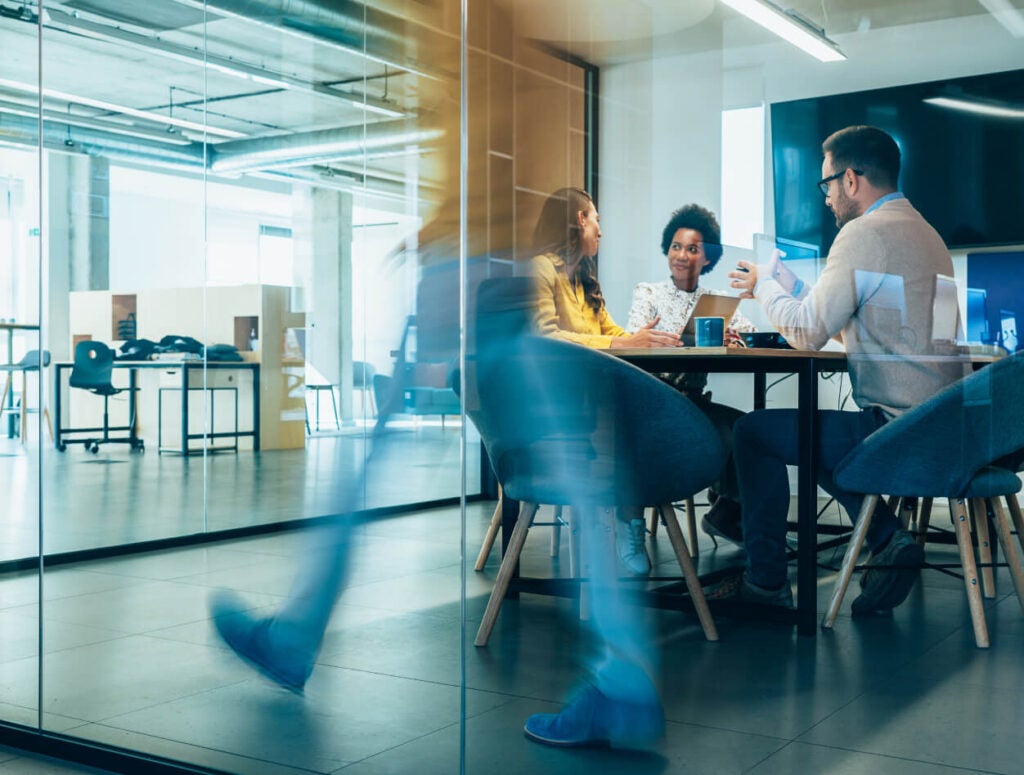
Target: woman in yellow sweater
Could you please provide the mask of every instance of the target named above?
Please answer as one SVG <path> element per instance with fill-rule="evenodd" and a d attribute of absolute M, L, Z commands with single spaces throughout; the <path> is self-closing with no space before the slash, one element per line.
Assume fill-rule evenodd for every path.
<path fill-rule="evenodd" d="M 582 189 L 564 188 L 553 193 L 544 204 L 534 234 L 535 255 L 531 262 L 530 271 L 535 280 L 534 323 L 539 333 L 596 349 L 619 347 L 672 347 L 681 345 L 680 333 L 655 330 L 659 317 L 630 334 L 617 325 L 608 313 L 597 277 L 594 260 L 601 236 L 598 213 L 591 197 Z M 616 546 L 623 565 L 631 574 L 642 575 L 649 573 L 651 567 L 645 544 L 645 529 L 641 510 L 631 509 L 620 511 L 621 524 L 616 528 Z"/>
<path fill-rule="evenodd" d="M 681 345 L 679 333 L 654 330 L 658 317 L 631 335 L 616 324 L 608 313 L 597 277 L 594 259 L 601 236 L 598 213 L 590 195 L 581 189 L 565 188 L 554 192 L 545 202 L 534 233 L 535 256 L 531 261 L 530 271 L 536 281 L 535 324 L 540 333 L 597 349 L 616 347 L 668 347 Z"/>

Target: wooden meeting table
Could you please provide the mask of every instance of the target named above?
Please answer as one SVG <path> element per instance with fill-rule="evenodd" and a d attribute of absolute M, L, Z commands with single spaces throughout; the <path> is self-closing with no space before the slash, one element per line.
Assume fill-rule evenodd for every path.
<path fill-rule="evenodd" d="M 846 353 L 839 351 L 808 351 L 785 349 L 716 347 L 680 347 L 676 348 L 616 348 L 607 352 L 650 373 L 694 371 L 698 372 L 751 374 L 754 380 L 754 409 L 764 408 L 767 374 L 796 374 L 798 383 L 797 407 L 800 456 L 798 467 L 797 507 L 797 611 L 771 611 L 771 618 L 795 623 L 799 634 L 813 636 L 817 631 L 817 484 L 816 465 L 818 442 L 817 436 L 818 378 L 819 374 L 847 371 Z M 576 589 L 571 583 L 557 580 L 520 578 L 517 572 L 509 587 L 511 597 L 522 591 L 572 596 Z M 518 515 L 518 503 L 506 497 L 503 502 L 502 523 L 502 548 L 506 549 Z M 670 597 L 654 595 L 654 605 L 671 608 L 686 606 L 678 595 Z"/>
<path fill-rule="evenodd" d="M 685 348 L 632 349 L 613 349 L 608 352 L 650 373 L 694 371 L 698 372 L 751 374 L 754 379 L 754 410 L 765 408 L 766 379 L 768 374 L 796 374 L 798 383 L 797 401 L 799 449 L 797 496 L 797 605 L 795 621 L 800 635 L 814 635 L 817 631 L 817 479 L 815 462 L 818 456 L 817 421 L 819 374 L 846 371 L 846 353 L 841 351 L 811 351 L 787 349 L 717 347 Z"/>

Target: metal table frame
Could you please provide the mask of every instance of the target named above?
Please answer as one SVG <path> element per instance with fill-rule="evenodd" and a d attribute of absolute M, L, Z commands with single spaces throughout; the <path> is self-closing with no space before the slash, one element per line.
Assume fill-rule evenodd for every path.
<path fill-rule="evenodd" d="M 260 451 L 260 364 L 253 362 L 204 362 L 200 360 L 161 361 L 114 361 L 114 370 L 127 369 L 129 373 L 129 417 L 135 420 L 137 404 L 137 374 L 140 369 L 179 370 L 181 375 L 181 448 L 184 454 L 190 454 L 188 440 L 232 437 L 236 440 L 242 437 L 251 437 L 253 441 L 253 451 Z M 252 429 L 222 433 L 209 433 L 189 434 L 188 390 L 202 387 L 191 382 L 193 372 L 205 370 L 234 370 L 251 372 L 253 388 L 252 411 Z M 71 434 L 96 433 L 103 428 L 84 428 L 66 427 L 62 425 L 62 396 L 63 373 L 73 368 L 73 362 L 60 362 L 55 364 L 54 409 L 54 445 L 60 451 L 62 437 Z M 128 431 L 131 443 L 137 441 L 136 424 L 133 420 L 130 426 L 110 427 L 109 431 Z M 194 452 L 203 452 L 201 448 Z"/>

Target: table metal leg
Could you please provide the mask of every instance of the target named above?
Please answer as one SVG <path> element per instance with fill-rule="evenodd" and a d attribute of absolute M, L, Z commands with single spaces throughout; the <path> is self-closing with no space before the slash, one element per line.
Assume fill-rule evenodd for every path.
<path fill-rule="evenodd" d="M 798 474 L 798 541 L 797 564 L 798 600 L 797 604 L 798 634 L 812 636 L 816 634 L 817 624 L 817 524 L 816 520 L 817 488 L 816 468 L 818 440 L 816 429 L 817 421 L 818 385 L 816 370 L 813 361 L 808 361 L 799 371 L 799 427 L 798 432 L 800 455 Z"/>

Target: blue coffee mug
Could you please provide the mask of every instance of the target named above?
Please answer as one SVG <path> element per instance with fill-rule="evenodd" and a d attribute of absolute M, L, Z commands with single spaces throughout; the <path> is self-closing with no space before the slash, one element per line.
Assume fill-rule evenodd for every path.
<path fill-rule="evenodd" d="M 724 343 L 725 318 L 721 317 L 699 317 L 695 319 L 696 338 L 696 346 L 701 347 L 722 347 Z"/>

